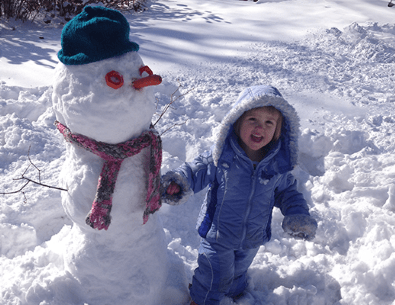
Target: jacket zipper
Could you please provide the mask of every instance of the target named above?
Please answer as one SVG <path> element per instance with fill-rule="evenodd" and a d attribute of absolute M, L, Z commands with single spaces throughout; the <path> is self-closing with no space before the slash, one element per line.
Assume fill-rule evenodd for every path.
<path fill-rule="evenodd" d="M 256 183 L 255 184 L 256 178 L 256 170 L 254 170 L 251 181 L 252 183 L 252 188 L 249 197 L 246 212 L 243 221 L 242 225 L 243 229 L 242 237 L 240 243 L 240 248 L 242 248 L 246 235 L 246 229 L 247 231 L 246 225 L 251 209 L 251 204 L 252 206 L 251 200 L 252 202 L 253 195 L 255 191 L 255 187 Z"/>
<path fill-rule="evenodd" d="M 222 210 L 223 204 L 224 201 L 226 196 L 227 190 L 227 171 L 224 171 L 225 190 L 223 196 L 222 203 L 221 201 L 220 209 L 218 215 L 217 228 L 216 237 L 216 241 L 218 241 L 220 234 L 220 218 Z"/>

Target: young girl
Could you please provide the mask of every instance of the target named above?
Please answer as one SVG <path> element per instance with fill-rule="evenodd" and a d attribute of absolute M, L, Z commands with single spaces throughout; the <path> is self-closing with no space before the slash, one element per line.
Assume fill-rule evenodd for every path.
<path fill-rule="evenodd" d="M 299 119 L 294 109 L 282 96 L 276 88 L 268 86 L 255 86 L 244 90 L 233 107 L 223 120 L 217 138 L 211 151 L 203 153 L 192 162 L 188 163 L 162 177 L 163 200 L 169 204 L 176 205 L 184 203 L 192 192 L 198 192 L 209 186 L 199 217 L 197 228 L 202 240 L 199 250 L 198 265 L 194 273 L 190 290 L 193 305 L 218 304 L 225 296 L 236 298 L 242 294 L 247 285 L 246 273 L 260 246 L 269 241 L 271 236 L 271 228 L 272 210 L 274 206 L 278 207 L 285 216 L 282 224 L 285 231 L 293 235 L 309 240 L 314 238 L 317 225 L 316 221 L 309 215 L 307 204 L 301 193 L 297 191 L 297 183 L 290 172 L 296 164 L 298 152 L 297 139 L 299 131 Z"/>

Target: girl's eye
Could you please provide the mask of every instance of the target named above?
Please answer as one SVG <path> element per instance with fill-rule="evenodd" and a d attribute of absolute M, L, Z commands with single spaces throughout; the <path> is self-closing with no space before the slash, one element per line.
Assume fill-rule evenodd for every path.
<path fill-rule="evenodd" d="M 121 74 L 116 71 L 112 71 L 108 73 L 107 73 L 105 77 L 107 85 L 112 88 L 114 89 L 118 89 L 123 86 L 124 82 L 123 77 Z"/>

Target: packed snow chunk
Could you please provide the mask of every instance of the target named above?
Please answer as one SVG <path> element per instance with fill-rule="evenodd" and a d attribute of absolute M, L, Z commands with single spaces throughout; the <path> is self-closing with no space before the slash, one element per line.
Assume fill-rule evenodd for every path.
<path fill-rule="evenodd" d="M 2 281 L 0 281 L 0 291 L 2 291 L 2 300 L 6 301 L 6 304 L 24 304 L 29 305 L 38 304 L 44 302 L 43 304 L 71 304 L 66 301 L 71 297 L 64 294 L 66 302 L 53 302 L 52 293 L 56 287 L 60 288 L 60 286 L 52 286 L 58 279 L 72 278 L 62 271 L 63 263 L 63 258 L 61 254 L 63 248 L 60 242 L 69 231 L 69 227 L 65 226 L 58 234 L 53 236 L 51 240 L 36 247 L 33 251 L 28 251 L 23 255 L 10 259 L 5 258 L 4 256 L 0 257 L 0 274 L 2 274 Z M 73 303 L 78 305 L 78 302 Z"/>
<path fill-rule="evenodd" d="M 333 147 L 333 143 L 330 138 L 314 130 L 311 130 L 307 128 L 302 133 L 299 139 L 299 147 L 300 153 L 299 158 L 302 168 L 307 171 L 310 175 L 315 176 L 322 176 L 325 172 L 324 157 L 330 152 Z"/>
<path fill-rule="evenodd" d="M 373 62 L 384 63 L 393 63 L 395 60 L 393 55 L 395 54 L 395 46 L 390 46 L 384 42 L 390 37 L 379 27 L 377 23 L 365 28 L 356 23 L 354 23 L 347 28 L 346 28 L 344 32 L 345 36 L 349 38 L 354 44 L 354 50 L 350 53 L 356 57 L 356 58 L 364 60 L 368 60 Z"/>
<path fill-rule="evenodd" d="M 343 210 L 341 212 L 342 216 L 342 220 L 345 224 L 345 228 L 350 239 L 354 241 L 358 238 L 363 236 L 366 230 L 367 224 L 366 218 L 368 217 L 368 213 L 366 212 L 357 211 L 355 207 L 351 206 L 345 206 Z"/>
<path fill-rule="evenodd" d="M 389 186 L 388 191 L 388 198 L 383 206 L 383 208 L 393 212 L 395 212 L 395 184 L 394 186 L 393 184 Z"/>
<path fill-rule="evenodd" d="M 279 240 L 275 239 L 273 239 L 264 245 L 265 249 L 265 250 L 273 254 L 278 255 L 286 253 L 286 247 L 281 244 Z"/>
<path fill-rule="evenodd" d="M 0 255 L 3 255 L 9 258 L 12 258 L 34 248 L 37 243 L 37 238 L 35 228 L 23 223 L 19 226 L 6 223 L 0 223 Z"/>
<path fill-rule="evenodd" d="M 7 168 L 11 163 L 16 161 L 21 158 L 27 159 L 28 153 L 31 157 L 36 155 L 41 159 L 51 160 L 60 156 L 63 146 L 60 142 L 53 140 L 53 131 L 44 126 L 33 124 L 28 119 L 20 118 L 13 113 L 0 117 L 0 162 L 2 168 Z"/>
<path fill-rule="evenodd" d="M 66 274 L 53 278 L 49 278 L 43 283 L 34 282 L 32 286 L 27 290 L 26 295 L 26 300 L 27 304 L 39 304 L 44 305 L 59 304 L 66 305 L 85 304 L 80 302 L 83 297 L 81 289 L 81 284 L 69 274 L 65 273 Z"/>
<path fill-rule="evenodd" d="M 334 141 L 333 147 L 334 151 L 338 151 L 344 154 L 352 154 L 359 151 L 368 146 L 367 139 L 368 138 L 366 133 L 362 131 L 358 131 L 354 130 L 352 131 L 344 129 L 339 129 L 341 130 L 336 130 L 334 134 L 332 134 Z"/>
<path fill-rule="evenodd" d="M 325 220 L 320 223 L 319 224 L 317 235 L 314 241 L 330 249 L 331 251 L 339 253 L 341 255 L 347 255 L 350 245 L 350 238 L 344 224 L 341 220 L 341 215 L 331 215 L 327 214 Z M 329 206 L 332 205 L 330 201 Z"/>
<path fill-rule="evenodd" d="M 302 132 L 299 138 L 299 146 L 300 152 L 308 155 L 314 158 L 324 157 L 330 152 L 333 147 L 333 143 L 330 138 L 321 133 L 316 130 L 312 130 L 306 127 Z"/>
<path fill-rule="evenodd" d="M 0 85 L 0 115 L 4 116 L 8 114 L 14 114 L 20 118 L 25 118 L 31 121 L 36 121 L 41 114 L 45 112 L 47 108 L 51 107 L 51 98 L 52 88 L 45 87 L 37 88 L 30 88 L 32 89 L 17 87 L 7 87 L 1 84 Z"/>
<path fill-rule="evenodd" d="M 331 153 L 326 159 L 325 165 L 327 169 L 324 176 L 321 179 L 322 183 L 326 185 L 336 193 L 339 193 L 352 190 L 354 185 L 350 180 L 354 171 L 348 164 L 343 164 L 343 155 L 336 153 Z"/>

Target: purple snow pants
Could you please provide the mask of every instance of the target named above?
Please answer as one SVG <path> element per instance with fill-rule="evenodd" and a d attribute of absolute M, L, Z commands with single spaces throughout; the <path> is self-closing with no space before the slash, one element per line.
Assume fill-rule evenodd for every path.
<path fill-rule="evenodd" d="M 195 270 L 190 290 L 190 294 L 193 301 L 199 305 L 217 305 L 225 296 L 234 297 L 242 293 L 247 288 L 247 271 L 259 249 L 259 248 L 244 250 L 236 250 L 227 248 L 217 244 L 211 244 L 203 239 L 199 249 L 198 266 Z"/>

